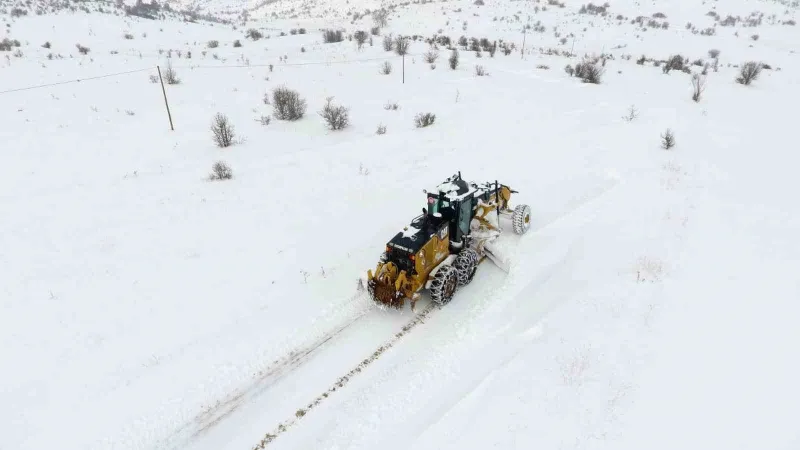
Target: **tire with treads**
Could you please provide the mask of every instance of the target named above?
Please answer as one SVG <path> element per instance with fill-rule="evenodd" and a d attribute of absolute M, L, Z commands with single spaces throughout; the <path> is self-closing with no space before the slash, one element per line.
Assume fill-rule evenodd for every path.
<path fill-rule="evenodd" d="M 526 233 L 529 229 L 531 225 L 531 208 L 527 205 L 517 205 L 514 211 L 512 219 L 513 223 L 513 229 L 516 234 L 521 235 Z"/>
<path fill-rule="evenodd" d="M 479 258 L 477 251 L 471 248 L 467 248 L 459 252 L 453 265 L 457 271 L 458 283 L 459 287 L 467 285 L 472 281 L 478 266 Z"/>
<path fill-rule="evenodd" d="M 458 277 L 457 270 L 451 265 L 440 268 L 435 274 L 430 287 L 430 294 L 433 301 L 440 305 L 445 305 L 451 301 L 458 286 Z"/>

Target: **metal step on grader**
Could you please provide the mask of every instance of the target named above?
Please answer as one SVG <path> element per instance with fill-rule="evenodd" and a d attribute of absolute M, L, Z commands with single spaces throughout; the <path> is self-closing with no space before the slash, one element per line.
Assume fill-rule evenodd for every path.
<path fill-rule="evenodd" d="M 428 290 L 433 301 L 441 305 L 450 302 L 458 288 L 469 284 L 475 275 L 478 265 L 488 257 L 503 270 L 508 271 L 510 264 L 496 244 L 502 232 L 500 225 L 500 216 L 510 217 L 514 233 L 521 235 L 529 230 L 531 223 L 531 211 L 528 205 L 521 204 L 511 209 L 508 204 L 512 194 L 518 192 L 496 181 L 479 184 L 464 181 L 459 172 L 446 180 L 433 191 L 424 191 L 427 196 L 427 207 L 422 208 L 422 214 L 414 219 L 388 242 L 375 269 L 367 272 L 367 289 L 372 299 L 378 304 L 400 309 L 408 298 L 411 302 L 412 311 L 424 288 Z"/>

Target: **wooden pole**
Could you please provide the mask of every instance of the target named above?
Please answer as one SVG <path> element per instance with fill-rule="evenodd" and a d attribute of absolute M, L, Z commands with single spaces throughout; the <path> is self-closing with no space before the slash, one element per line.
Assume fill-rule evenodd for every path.
<path fill-rule="evenodd" d="M 524 59 L 524 50 L 525 46 L 526 30 L 524 26 L 523 29 L 523 40 L 521 52 L 521 59 Z"/>
<path fill-rule="evenodd" d="M 405 63 L 404 65 L 405 59 L 405 51 L 402 56 L 402 84 L 404 84 L 404 71 Z"/>
<path fill-rule="evenodd" d="M 173 120 L 172 122 L 171 114 L 168 103 L 164 85 L 159 65 L 157 68 L 164 98 L 170 124 L 171 131 L 174 131 Z"/>

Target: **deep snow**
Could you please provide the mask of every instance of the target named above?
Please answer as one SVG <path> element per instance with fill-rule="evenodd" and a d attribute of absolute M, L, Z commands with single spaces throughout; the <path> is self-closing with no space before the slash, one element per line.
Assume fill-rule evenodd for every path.
<path fill-rule="evenodd" d="M 268 448 L 714 448 L 795 449 L 800 443 L 796 420 L 800 412 L 797 314 L 800 209 L 794 147 L 795 107 L 800 76 L 798 27 L 767 23 L 797 18 L 797 5 L 739 0 L 716 8 L 721 16 L 767 13 L 761 27 L 718 27 L 716 36 L 693 35 L 684 25 L 710 26 L 709 4 L 679 2 L 611 4 L 607 18 L 577 14 L 578 3 L 534 13 L 535 3 L 445 2 L 398 6 L 385 33 L 487 37 L 516 43 L 511 55 L 461 52 L 461 67 L 451 71 L 444 47 L 434 70 L 421 59 L 428 46 L 415 41 L 406 59 L 383 51 L 380 36 L 359 52 L 353 42 L 322 45 L 318 28 L 340 23 L 350 32 L 372 26 L 369 17 L 351 25 L 345 11 L 375 6 L 367 4 L 306 3 L 341 15 L 273 19 L 270 13 L 298 6 L 284 1 L 253 9 L 250 24 L 230 26 L 67 13 L 9 19 L 6 36 L 20 40 L 22 57 L 1 51 L 0 92 L 79 79 L 87 80 L 0 94 L 4 146 L 0 178 L 0 425 L 0 449 L 252 448 L 282 421 L 296 419 Z M 300 419 L 296 413 L 396 334 L 414 316 L 375 308 L 357 288 L 358 281 L 375 263 L 384 243 L 425 206 L 423 190 L 458 171 L 473 181 L 499 180 L 520 191 L 511 202 L 530 204 L 535 221 L 528 236 L 510 238 L 514 264 L 508 275 L 486 261 L 472 284 Z M 674 52 L 705 61 L 709 48 L 721 49 L 719 72 L 709 71 L 707 88 L 699 104 L 691 101 L 690 75 L 634 63 L 641 54 L 663 60 Z M 612 53 L 601 85 L 583 84 L 562 69 L 581 60 L 539 53 L 540 48 L 573 49 L 578 53 Z M 284 83 L 308 100 L 308 115 L 298 122 L 258 122 L 273 112 L 263 96 Z M 175 129 L 170 131 L 160 86 L 149 80 L 170 49 L 181 84 L 166 88 Z M 223 150 L 214 146 L 208 126 L 217 111 L 229 116 L 242 142 Z M 351 108 L 351 126 L 330 132 L 317 113 L 329 96 Z M 753 58 L 771 64 L 751 86 L 737 85 L 733 66 Z M 629 19 L 664 11 L 671 28 L 636 32 Z M 232 166 L 233 180 L 207 181 L 212 164 L 222 159 Z M 519 53 L 528 13 L 549 31 L 526 34 L 526 54 Z M 416 130 L 412 119 L 421 111 L 437 114 L 434 126 Z M 677 147 L 663 151 L 659 137 L 667 127 L 675 131 Z M 252 26 L 272 36 L 255 42 L 243 35 Z M 556 24 L 562 36 L 577 36 L 563 45 L 551 31 Z M 378 74 L 384 60 L 393 63 L 392 75 Z M 142 69 L 133 73 L 94 80 L 86 78 Z M 88 55 L 78 55 L 75 42 L 92 48 Z M 474 65 L 484 65 L 489 76 L 475 76 Z M 519 13 L 521 22 L 493 21 Z M 639 117 L 623 119 L 633 104 Z M 288 34 L 303 25 L 307 35 Z"/>

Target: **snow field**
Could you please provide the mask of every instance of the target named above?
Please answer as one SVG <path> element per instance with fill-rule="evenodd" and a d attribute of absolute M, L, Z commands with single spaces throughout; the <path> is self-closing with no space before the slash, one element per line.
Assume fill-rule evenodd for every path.
<path fill-rule="evenodd" d="M 357 53 L 354 43 L 318 44 L 319 33 L 251 42 L 223 27 L 67 15 L 20 19 L 10 34 L 27 42 L 25 57 L 5 60 L 0 90 L 139 69 L 152 69 L 116 77 L 2 95 L 5 164 L 0 167 L 0 253 L 1 359 L 6 363 L 0 395 L 3 448 L 225 448 L 249 447 L 373 351 L 411 317 L 377 310 L 356 293 L 357 278 L 373 265 L 384 242 L 421 210 L 423 190 L 458 170 L 474 181 L 500 180 L 521 191 L 512 200 L 532 205 L 536 232 L 517 241 L 516 265 L 508 276 L 486 263 L 472 285 L 274 443 L 279 448 L 445 448 L 460 447 L 631 448 L 728 442 L 750 448 L 788 448 L 798 398 L 790 356 L 798 336 L 790 322 L 798 289 L 791 272 L 798 255 L 790 102 L 800 68 L 790 51 L 792 28 L 770 28 L 752 48 L 727 34 L 711 38 L 682 35 L 682 22 L 637 44 L 647 55 L 664 58 L 679 49 L 694 59 L 719 46 L 725 63 L 758 56 L 783 70 L 765 71 L 753 86 L 736 86 L 732 67 L 709 74 L 709 86 L 700 104 L 691 103 L 688 76 L 620 60 L 609 61 L 601 86 L 584 85 L 561 70 L 572 60 L 546 55 L 476 57 L 462 50 L 459 71 L 449 71 L 444 50 L 434 71 L 419 56 L 426 46 L 415 42 L 406 61 L 406 84 L 400 84 L 400 59 L 375 45 Z M 257 119 L 272 112 L 262 96 L 284 83 L 308 100 L 307 118 L 295 123 L 258 124 Z M 182 84 L 166 87 L 176 129 L 170 133 L 159 86 L 147 80 L 168 49 L 191 49 L 194 58 L 173 60 Z M 284 377 L 264 376 L 279 359 L 362 317 Z M 245 142 L 223 150 L 213 147 L 208 128 L 215 112 L 227 114 Z M 330 95 L 351 109 L 352 127 L 330 133 L 316 113 Z M 615 28 L 599 28 L 576 43 L 576 50 L 600 52 L 629 37 Z M 212 163 L 222 158 L 233 167 L 233 181 L 207 182 Z M 410 8 L 392 21 L 392 32 L 411 33 L 417 17 Z M 73 40 L 93 48 L 89 56 L 49 61 L 47 52 L 75 53 Z M 278 57 L 287 54 L 289 63 L 380 58 L 372 61 L 281 67 Z M 673 128 L 678 144 L 670 153 L 659 149 L 659 133 Z M 434 126 L 415 130 L 412 118 L 421 111 L 437 114 Z M 382 57 L 393 62 L 392 75 L 378 75 Z M 201 53 L 207 39 L 219 39 L 223 48 Z M 621 118 L 633 104 L 641 114 L 629 124 Z M 686 433 L 668 434 L 661 425 L 673 421 Z M 473 65 L 484 64 L 490 76 L 476 78 Z M 121 30 L 136 32 L 134 41 L 123 40 Z M 382 108 L 390 100 L 401 105 L 396 112 Z M 380 123 L 387 125 L 387 135 L 374 135 Z M 45 39 L 54 42 L 51 51 L 38 47 Z M 243 49 L 229 48 L 233 39 L 242 39 Z M 418 25 L 431 33 L 439 22 Z"/>

